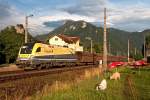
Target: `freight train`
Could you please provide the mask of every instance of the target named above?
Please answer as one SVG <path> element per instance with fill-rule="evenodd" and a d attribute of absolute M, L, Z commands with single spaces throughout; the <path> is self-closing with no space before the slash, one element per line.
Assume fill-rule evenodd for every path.
<path fill-rule="evenodd" d="M 94 65 L 98 64 L 99 60 L 102 60 L 102 56 L 98 55 L 100 54 L 91 53 L 93 54 L 86 52 L 76 52 L 72 49 L 67 47 L 55 46 L 53 46 L 41 43 L 25 43 L 20 49 L 17 60 L 16 61 L 17 66 L 24 69 L 29 67 L 30 68 L 37 69 L 39 70 L 43 68 L 59 67 L 66 66 L 75 66 L 90 65 Z M 108 61 L 121 61 L 125 59 L 126 58 L 118 58 L 111 56 L 109 58 L 108 56 Z"/>

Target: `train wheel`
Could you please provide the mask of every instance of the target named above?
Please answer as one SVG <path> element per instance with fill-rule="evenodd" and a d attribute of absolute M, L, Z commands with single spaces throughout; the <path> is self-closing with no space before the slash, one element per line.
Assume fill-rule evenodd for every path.
<path fill-rule="evenodd" d="M 46 64 L 45 67 L 47 69 L 51 68 L 50 67 L 50 64 Z"/>
<path fill-rule="evenodd" d="M 37 70 L 41 70 L 43 68 L 41 67 L 37 67 Z"/>
<path fill-rule="evenodd" d="M 43 69 L 42 68 L 42 66 L 40 65 L 36 65 L 36 69 L 39 70 Z"/>

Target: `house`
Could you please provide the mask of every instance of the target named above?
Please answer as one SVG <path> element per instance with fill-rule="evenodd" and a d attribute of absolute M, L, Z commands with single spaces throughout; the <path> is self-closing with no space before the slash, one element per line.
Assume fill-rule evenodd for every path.
<path fill-rule="evenodd" d="M 49 38 L 49 40 L 48 40 L 50 45 L 56 45 L 54 46 L 58 45 L 56 46 L 61 46 L 69 48 L 71 48 L 75 51 L 83 51 L 83 47 L 79 45 L 80 43 L 80 38 L 78 37 L 73 37 L 62 34 L 57 34 L 59 35 L 54 35 Z"/>

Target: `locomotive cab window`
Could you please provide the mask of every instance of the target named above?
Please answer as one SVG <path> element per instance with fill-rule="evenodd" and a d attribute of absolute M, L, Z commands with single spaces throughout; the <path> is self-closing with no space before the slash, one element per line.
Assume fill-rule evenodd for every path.
<path fill-rule="evenodd" d="M 32 49 L 35 43 L 28 43 L 24 44 L 21 48 L 20 54 L 31 54 L 32 53 Z"/>
<path fill-rule="evenodd" d="M 37 52 L 41 52 L 41 47 L 38 47 L 36 51 Z"/>

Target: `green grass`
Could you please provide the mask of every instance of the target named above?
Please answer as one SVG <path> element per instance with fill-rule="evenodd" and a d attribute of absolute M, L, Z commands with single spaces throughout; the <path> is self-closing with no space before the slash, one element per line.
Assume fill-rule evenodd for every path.
<path fill-rule="evenodd" d="M 94 78 L 84 80 L 77 84 L 72 85 L 70 88 L 56 91 L 52 91 L 45 96 L 40 97 L 39 96 L 40 100 L 135 100 L 150 100 L 150 70 L 148 69 L 141 69 L 139 74 L 139 70 L 134 70 L 122 68 L 123 69 L 118 69 L 121 73 L 121 79 L 116 81 L 114 80 L 109 80 L 107 77 L 107 89 L 104 91 L 97 91 L 96 92 L 95 87 L 98 82 L 99 84 L 102 79 L 102 76 L 100 79 L 98 76 L 92 77 Z M 131 89 L 128 83 L 127 78 L 128 74 L 130 77 L 131 82 L 132 80 L 132 84 Z M 133 90 L 133 94 L 132 92 Z"/>
<path fill-rule="evenodd" d="M 135 70 L 133 71 L 137 73 L 134 75 L 133 74 L 133 78 L 132 78 L 134 82 L 135 87 L 139 93 L 138 92 L 138 96 L 139 100 L 150 100 L 150 68 L 148 69 L 140 69 L 140 73 L 138 70 Z"/>
<path fill-rule="evenodd" d="M 75 86 L 74 86 L 71 88 L 67 90 L 62 90 L 51 93 L 47 96 L 42 98 L 44 99 L 42 100 L 96 100 L 104 98 L 108 98 L 108 100 L 110 96 L 112 98 L 112 100 L 118 99 L 118 100 L 120 99 L 121 100 L 121 97 L 116 96 L 119 94 L 122 95 L 120 94 L 121 88 L 120 90 L 121 84 L 118 82 L 116 82 L 112 84 L 110 85 L 109 89 L 108 89 L 105 91 L 96 91 L 95 88 L 95 83 L 99 83 L 99 79 L 95 77 L 94 78 L 90 80 L 86 80 Z M 114 85 L 114 84 L 118 86 L 119 87 L 113 88 L 116 90 L 112 91 L 111 92 L 112 88 L 112 85 Z M 113 93 L 114 93 L 116 94 L 111 94 Z M 109 96 L 110 93 L 111 95 Z"/>

